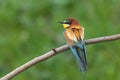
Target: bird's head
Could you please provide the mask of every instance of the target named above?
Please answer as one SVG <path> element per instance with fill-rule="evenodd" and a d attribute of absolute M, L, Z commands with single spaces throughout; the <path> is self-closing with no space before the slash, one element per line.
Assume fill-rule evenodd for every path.
<path fill-rule="evenodd" d="M 69 18 L 63 21 L 58 22 L 64 25 L 63 26 L 65 29 L 73 26 L 78 26 L 80 24 L 77 22 L 78 21 L 72 18 Z"/>

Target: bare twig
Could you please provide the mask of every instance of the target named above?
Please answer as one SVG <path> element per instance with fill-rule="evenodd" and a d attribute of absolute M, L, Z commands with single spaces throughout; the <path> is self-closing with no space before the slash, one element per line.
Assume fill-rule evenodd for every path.
<path fill-rule="evenodd" d="M 53 49 L 50 51 L 42 55 L 35 58 L 30 61 L 15 69 L 6 75 L 1 78 L 0 80 L 9 80 L 16 76 L 17 75 L 31 67 L 36 64 L 49 58 L 59 53 L 69 49 L 70 48 L 66 45 L 63 45 L 63 46 Z M 111 41 L 115 40 L 120 39 L 120 34 L 117 34 L 115 35 L 102 37 L 96 38 L 85 40 L 85 43 L 88 44 L 93 44 L 101 42 L 106 42 L 104 41 L 108 42 L 106 41 Z"/>

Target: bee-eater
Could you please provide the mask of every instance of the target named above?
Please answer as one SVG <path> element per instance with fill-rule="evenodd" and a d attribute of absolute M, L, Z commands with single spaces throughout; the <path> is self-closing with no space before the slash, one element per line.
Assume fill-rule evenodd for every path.
<path fill-rule="evenodd" d="M 58 22 L 64 25 L 62 26 L 65 28 L 64 35 L 65 38 L 67 43 L 71 50 L 73 54 L 76 58 L 78 62 L 80 69 L 82 72 L 85 72 L 87 68 L 87 64 L 86 51 L 84 37 L 84 28 L 77 22 L 78 21 L 72 18 L 69 18 L 63 21 Z"/>

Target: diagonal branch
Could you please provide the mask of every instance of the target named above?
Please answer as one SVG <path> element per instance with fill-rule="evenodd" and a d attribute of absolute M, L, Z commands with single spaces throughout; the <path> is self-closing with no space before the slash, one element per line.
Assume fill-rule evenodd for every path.
<path fill-rule="evenodd" d="M 50 51 L 42 55 L 35 58 L 30 61 L 29 61 L 26 63 L 15 69 L 1 78 L 0 79 L 1 80 L 9 80 L 16 76 L 22 72 L 26 70 L 36 64 L 49 58 L 59 53 L 69 49 L 70 48 L 66 45 L 63 45 L 63 46 L 53 49 Z M 120 34 L 118 34 L 114 35 L 108 36 L 96 38 L 85 40 L 85 43 L 88 44 L 93 44 L 101 42 L 104 42 L 116 40 L 120 39 Z"/>

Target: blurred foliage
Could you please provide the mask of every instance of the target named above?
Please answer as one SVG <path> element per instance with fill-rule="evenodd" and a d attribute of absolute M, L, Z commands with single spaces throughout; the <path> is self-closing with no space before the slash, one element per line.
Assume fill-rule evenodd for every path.
<path fill-rule="evenodd" d="M 63 36 L 63 30 L 64 30 L 61 25 L 56 22 L 60 21 L 70 17 L 77 19 L 81 24 L 81 25 L 85 27 L 85 39 L 116 34 L 120 32 L 120 0 L 0 0 L 0 77 L 2 77 L 3 76 L 17 67 L 23 64 L 37 56 L 41 55 L 46 52 L 52 49 L 53 48 L 58 47 L 65 44 L 65 40 Z M 88 64 L 88 70 L 86 74 L 86 80 L 120 80 L 120 74 L 119 69 L 120 65 L 119 60 L 120 62 L 120 40 L 116 40 L 118 41 L 113 41 L 109 42 L 96 44 L 87 46 Z M 77 64 L 74 57 L 72 55 L 70 51 L 66 51 L 62 54 L 60 54 L 53 57 L 43 62 L 36 65 L 17 76 L 13 79 L 11 80 L 78 80 L 82 79 L 81 74 L 77 68 Z"/>

